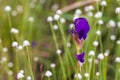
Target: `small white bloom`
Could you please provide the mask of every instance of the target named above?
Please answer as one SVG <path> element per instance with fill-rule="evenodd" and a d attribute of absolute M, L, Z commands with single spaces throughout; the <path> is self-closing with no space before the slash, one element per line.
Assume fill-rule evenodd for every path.
<path fill-rule="evenodd" d="M 80 79 L 82 79 L 82 76 L 79 72 L 77 75 L 76 73 L 74 77 Z"/>
<path fill-rule="evenodd" d="M 120 7 L 117 7 L 115 10 L 116 15 L 117 14 L 120 14 Z"/>
<path fill-rule="evenodd" d="M 99 30 L 97 30 L 96 33 L 99 37 L 101 35 L 101 31 Z"/>
<path fill-rule="evenodd" d="M 56 64 L 55 63 L 51 63 L 50 66 L 51 68 L 55 68 L 56 66 Z"/>
<path fill-rule="evenodd" d="M 59 7 L 59 5 L 57 4 L 53 4 L 51 8 L 52 11 L 56 11 Z"/>
<path fill-rule="evenodd" d="M 95 64 L 98 64 L 99 63 L 98 59 L 95 59 Z"/>
<path fill-rule="evenodd" d="M 1 60 L 1 62 L 6 62 L 7 60 L 7 58 L 6 57 L 2 57 Z"/>
<path fill-rule="evenodd" d="M 11 8 L 8 4 L 6 7 L 5 5 L 5 10 L 6 12 L 10 12 L 11 10 Z"/>
<path fill-rule="evenodd" d="M 89 77 L 89 73 L 86 72 L 84 75 L 87 79 Z"/>
<path fill-rule="evenodd" d="M 116 38 L 116 36 L 115 35 L 111 35 L 110 38 L 111 40 L 115 40 Z"/>
<path fill-rule="evenodd" d="M 116 62 L 120 63 L 120 57 L 116 57 L 115 62 Z"/>
<path fill-rule="evenodd" d="M 18 74 L 17 72 L 17 79 L 19 79 L 24 78 L 24 74 L 19 72 Z"/>
<path fill-rule="evenodd" d="M 62 52 L 59 48 L 56 52 L 59 56 Z"/>
<path fill-rule="evenodd" d="M 117 23 L 118 28 L 120 28 L 120 21 L 118 22 Z"/>
<path fill-rule="evenodd" d="M 97 47 L 99 45 L 98 41 L 94 41 L 93 44 L 93 45 Z"/>
<path fill-rule="evenodd" d="M 31 76 L 27 76 L 26 79 L 27 80 L 32 80 Z"/>
<path fill-rule="evenodd" d="M 52 22 L 53 20 L 52 16 L 48 16 L 47 21 L 48 22 Z"/>
<path fill-rule="evenodd" d="M 69 27 L 71 30 L 74 26 L 74 24 L 70 24 Z"/>
<path fill-rule="evenodd" d="M 75 12 L 75 14 L 82 14 L 82 11 L 80 9 L 76 9 Z"/>
<path fill-rule="evenodd" d="M 16 34 L 20 33 L 19 32 L 19 30 L 15 28 L 11 28 L 10 32 Z"/>
<path fill-rule="evenodd" d="M 21 70 L 18 72 L 23 74 L 24 72 L 24 70 Z"/>
<path fill-rule="evenodd" d="M 94 7 L 91 5 L 87 6 L 86 5 L 84 9 L 86 12 L 94 10 Z"/>
<path fill-rule="evenodd" d="M 62 14 L 62 11 L 61 10 L 57 10 L 56 13 L 56 14 L 60 14 L 58 15 Z"/>
<path fill-rule="evenodd" d="M 100 11 L 96 13 L 94 17 L 97 18 L 101 18 L 102 16 L 102 11 L 101 13 Z"/>
<path fill-rule="evenodd" d="M 13 63 L 11 62 L 9 62 L 8 65 L 8 67 L 13 67 Z"/>
<path fill-rule="evenodd" d="M 99 76 L 101 74 L 98 72 L 96 72 L 96 76 Z"/>
<path fill-rule="evenodd" d="M 107 2 L 104 0 L 102 1 L 101 1 L 100 5 L 103 6 L 107 6 Z"/>
<path fill-rule="evenodd" d="M 113 20 L 109 20 L 108 25 L 108 27 L 115 27 L 116 25 L 115 21 Z"/>
<path fill-rule="evenodd" d="M 33 59 L 36 63 L 39 59 L 37 56 L 33 58 Z"/>
<path fill-rule="evenodd" d="M 6 48 L 5 46 L 2 50 L 3 52 L 7 52 L 8 50 L 7 46 Z"/>
<path fill-rule="evenodd" d="M 95 51 L 91 50 L 92 51 L 89 51 L 88 55 L 90 56 L 94 56 L 95 55 Z"/>
<path fill-rule="evenodd" d="M 53 76 L 52 75 L 51 71 L 46 71 L 45 74 L 46 78 L 47 77 Z"/>
<path fill-rule="evenodd" d="M 67 47 L 71 47 L 71 43 L 69 42 L 67 42 Z"/>
<path fill-rule="evenodd" d="M 120 40 L 119 40 L 115 43 L 120 44 Z"/>
<path fill-rule="evenodd" d="M 15 10 L 14 9 L 11 13 L 12 16 L 17 16 L 17 11 Z"/>
<path fill-rule="evenodd" d="M 8 71 L 9 76 L 10 75 L 13 75 L 13 71 L 9 70 L 11 71 Z"/>
<path fill-rule="evenodd" d="M 58 30 L 58 25 L 54 24 L 53 27 L 54 30 Z"/>
<path fill-rule="evenodd" d="M 12 47 L 17 47 L 18 46 L 18 42 L 15 41 L 12 43 Z"/>
<path fill-rule="evenodd" d="M 18 5 L 17 8 L 18 13 L 22 13 L 23 9 L 23 6 L 22 5 Z"/>
<path fill-rule="evenodd" d="M 87 11 L 87 16 L 93 17 L 91 16 L 93 16 L 93 12 L 89 11 L 88 13 Z"/>
<path fill-rule="evenodd" d="M 104 59 L 104 55 L 101 53 L 99 54 L 98 55 L 98 59 L 103 60 Z"/>
<path fill-rule="evenodd" d="M 23 42 L 23 46 L 27 46 L 30 45 L 29 41 L 28 40 L 24 40 Z"/>
<path fill-rule="evenodd" d="M 63 23 L 67 22 L 66 21 L 65 18 L 60 18 L 60 22 Z"/>
<path fill-rule="evenodd" d="M 22 50 L 23 48 L 22 44 L 21 46 L 20 44 L 17 48 L 18 50 Z"/>
<path fill-rule="evenodd" d="M 92 63 L 92 58 L 88 58 L 88 62 L 91 63 Z"/>
<path fill-rule="evenodd" d="M 110 50 L 108 49 L 105 50 L 106 53 L 110 53 Z"/>
<path fill-rule="evenodd" d="M 54 15 L 54 19 L 55 21 L 59 20 L 60 16 L 61 15 L 56 14 Z"/>
<path fill-rule="evenodd" d="M 109 54 L 110 53 L 105 52 L 104 55 L 105 56 L 107 57 Z"/>
<path fill-rule="evenodd" d="M 102 25 L 103 24 L 103 20 L 99 19 L 98 22 L 99 25 Z"/>
<path fill-rule="evenodd" d="M 34 20 L 34 18 L 33 17 L 29 17 L 28 20 L 29 22 L 33 22 Z"/>

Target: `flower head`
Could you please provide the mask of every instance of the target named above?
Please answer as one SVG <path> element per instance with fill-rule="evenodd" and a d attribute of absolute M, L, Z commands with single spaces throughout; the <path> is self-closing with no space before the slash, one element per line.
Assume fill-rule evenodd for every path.
<path fill-rule="evenodd" d="M 77 54 L 76 57 L 77 58 L 79 62 L 84 63 L 84 59 L 85 53 L 83 51 L 81 54 Z"/>

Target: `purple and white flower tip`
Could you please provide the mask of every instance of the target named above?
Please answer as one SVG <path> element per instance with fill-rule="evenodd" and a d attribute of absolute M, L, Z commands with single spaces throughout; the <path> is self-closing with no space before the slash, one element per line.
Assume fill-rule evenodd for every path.
<path fill-rule="evenodd" d="M 90 27 L 88 21 L 84 18 L 77 18 L 77 20 L 76 18 L 74 22 L 75 28 L 72 28 L 74 29 L 70 32 L 73 34 L 77 35 L 80 40 L 83 39 L 85 40 L 87 36 L 88 31 L 89 33 Z"/>
<path fill-rule="evenodd" d="M 84 63 L 84 59 L 85 53 L 83 51 L 81 54 L 77 54 L 76 57 L 77 58 L 79 62 Z"/>

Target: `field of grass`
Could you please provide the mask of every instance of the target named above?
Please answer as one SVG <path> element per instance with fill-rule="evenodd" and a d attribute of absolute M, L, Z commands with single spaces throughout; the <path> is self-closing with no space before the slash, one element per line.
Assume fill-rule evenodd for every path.
<path fill-rule="evenodd" d="M 0 0 L 0 80 L 120 80 L 120 0 Z M 89 28 L 90 28 L 86 34 L 83 32 L 77 33 L 76 27 L 79 22 L 74 21 L 77 19 L 85 19 L 89 24 Z M 87 26 L 87 24 L 83 22 L 79 23 L 79 27 Z M 85 34 L 86 38 L 83 38 L 83 34 Z M 81 62 L 81 58 L 85 60 Z M 78 37 L 82 35 L 82 38 Z M 81 54 L 84 52 L 84 56 Z M 78 60 L 78 55 L 80 56 Z M 86 31 L 86 28 L 83 30 Z"/>

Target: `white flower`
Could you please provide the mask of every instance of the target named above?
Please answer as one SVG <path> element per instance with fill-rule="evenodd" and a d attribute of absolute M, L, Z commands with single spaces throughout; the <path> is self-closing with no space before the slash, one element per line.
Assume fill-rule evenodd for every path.
<path fill-rule="evenodd" d="M 58 15 L 62 14 L 62 11 L 61 10 L 57 10 L 56 13 L 56 14 L 60 14 Z"/>
<path fill-rule="evenodd" d="M 99 63 L 98 59 L 95 59 L 95 64 L 98 64 Z"/>
<path fill-rule="evenodd" d="M 102 25 L 103 24 L 103 20 L 99 19 L 98 22 L 99 25 Z"/>
<path fill-rule="evenodd" d="M 51 8 L 52 11 L 56 11 L 59 7 L 59 5 L 57 4 L 53 4 Z"/>
<path fill-rule="evenodd" d="M 110 20 L 108 23 L 108 27 L 115 27 L 116 25 L 115 21 L 114 20 Z"/>
<path fill-rule="evenodd" d="M 93 44 L 93 45 L 97 47 L 99 45 L 98 41 L 94 41 Z"/>
<path fill-rule="evenodd" d="M 27 46 L 30 45 L 29 41 L 28 40 L 24 40 L 23 42 L 23 46 Z"/>
<path fill-rule="evenodd" d="M 94 7 L 91 5 L 87 6 L 86 5 L 84 9 L 86 12 L 94 10 Z"/>
<path fill-rule="evenodd" d="M 5 46 L 2 50 L 3 52 L 7 52 L 8 50 L 7 46 L 6 48 Z"/>
<path fill-rule="evenodd" d="M 89 11 L 88 13 L 87 11 L 87 16 L 91 16 L 89 17 L 93 16 L 93 12 Z"/>
<path fill-rule="evenodd" d="M 23 9 L 23 6 L 22 5 L 18 5 L 17 8 L 18 13 L 22 13 Z"/>
<path fill-rule="evenodd" d="M 18 42 L 15 41 L 12 43 L 12 47 L 17 47 L 18 46 Z"/>
<path fill-rule="evenodd" d="M 120 40 L 119 40 L 115 43 L 120 44 Z"/>
<path fill-rule="evenodd" d="M 51 68 L 55 68 L 56 66 L 56 64 L 55 63 L 51 63 L 50 66 Z"/>
<path fill-rule="evenodd" d="M 31 76 L 27 76 L 26 79 L 27 80 L 32 80 Z"/>
<path fill-rule="evenodd" d="M 20 72 L 18 73 L 17 74 L 17 79 L 19 79 L 24 78 L 24 74 Z"/>
<path fill-rule="evenodd" d="M 69 27 L 71 30 L 74 26 L 74 24 L 70 24 Z"/>
<path fill-rule="evenodd" d="M 89 77 L 89 73 L 86 72 L 84 75 L 87 79 Z"/>
<path fill-rule="evenodd" d="M 66 21 L 64 18 L 60 18 L 60 21 L 61 23 L 65 23 Z"/>
<path fill-rule="evenodd" d="M 102 1 L 101 1 L 100 5 L 103 6 L 107 6 L 107 4 L 105 0 L 104 0 Z"/>
<path fill-rule="evenodd" d="M 13 63 L 11 62 L 9 62 L 8 65 L 8 67 L 13 67 Z"/>
<path fill-rule="evenodd" d="M 102 16 L 102 11 L 101 13 L 100 11 L 96 13 L 94 17 L 97 18 L 101 18 Z"/>
<path fill-rule="evenodd" d="M 19 50 L 22 50 L 24 48 L 22 47 L 24 46 L 21 45 L 17 46 L 18 51 Z"/>
<path fill-rule="evenodd" d="M 88 58 L 88 62 L 91 63 L 92 62 L 92 58 Z"/>
<path fill-rule="evenodd" d="M 48 22 L 52 22 L 53 20 L 52 16 L 48 16 L 47 21 Z"/>
<path fill-rule="evenodd" d="M 117 14 L 120 14 L 120 7 L 117 7 L 115 10 L 116 15 Z"/>
<path fill-rule="evenodd" d="M 115 40 L 116 38 L 116 36 L 115 35 L 111 35 L 110 38 L 111 40 Z"/>
<path fill-rule="evenodd" d="M 23 74 L 24 72 L 24 70 L 20 70 L 19 72 Z"/>
<path fill-rule="evenodd" d="M 7 60 L 7 58 L 6 57 L 2 57 L 1 60 L 1 62 L 6 62 Z"/>
<path fill-rule="evenodd" d="M 95 51 L 91 50 L 92 51 L 89 51 L 88 55 L 90 56 L 94 56 L 95 55 Z"/>
<path fill-rule="evenodd" d="M 60 16 L 61 15 L 56 14 L 54 15 L 54 19 L 55 21 L 59 20 Z"/>
<path fill-rule="evenodd" d="M 33 59 L 36 63 L 39 59 L 37 56 L 33 58 Z"/>
<path fill-rule="evenodd" d="M 120 57 L 116 57 L 115 62 L 116 62 L 120 63 Z"/>
<path fill-rule="evenodd" d="M 9 70 L 11 71 L 8 71 L 9 76 L 10 75 L 13 75 L 13 71 Z"/>
<path fill-rule="evenodd" d="M 98 55 L 98 59 L 103 60 L 104 59 L 104 55 L 101 53 L 99 54 Z"/>
<path fill-rule="evenodd" d="M 117 23 L 118 28 L 120 28 L 120 21 L 118 22 Z"/>
<path fill-rule="evenodd" d="M 59 48 L 56 52 L 59 56 L 62 52 Z"/>
<path fill-rule="evenodd" d="M 105 52 L 110 53 L 110 50 L 108 49 L 106 49 Z"/>
<path fill-rule="evenodd" d="M 8 4 L 6 7 L 5 5 L 5 10 L 6 12 L 10 12 L 11 10 L 11 8 Z"/>
<path fill-rule="evenodd" d="M 107 57 L 109 54 L 108 52 L 105 52 L 104 55 L 105 56 Z"/>
<path fill-rule="evenodd" d="M 96 72 L 96 76 L 99 76 L 101 74 L 98 72 Z"/>
<path fill-rule="evenodd" d="M 101 35 L 101 31 L 99 30 L 97 30 L 96 33 L 99 37 Z"/>
<path fill-rule="evenodd" d="M 71 43 L 69 42 L 67 42 L 67 47 L 71 47 Z"/>
<path fill-rule="evenodd" d="M 82 79 L 82 76 L 79 72 L 77 75 L 76 73 L 74 77 L 80 79 Z"/>
<path fill-rule="evenodd" d="M 16 10 L 12 10 L 11 15 L 13 16 L 17 16 L 17 11 Z"/>
<path fill-rule="evenodd" d="M 75 14 L 82 14 L 82 11 L 80 9 L 76 9 L 75 12 Z"/>
<path fill-rule="evenodd" d="M 11 28 L 10 32 L 16 34 L 20 33 L 19 32 L 19 30 L 15 28 Z"/>
<path fill-rule="evenodd" d="M 52 76 L 52 73 L 50 71 L 46 71 L 45 74 L 46 77 L 48 77 Z"/>
<path fill-rule="evenodd" d="M 34 20 L 34 18 L 32 16 L 28 18 L 29 23 L 30 22 L 33 22 Z"/>
<path fill-rule="evenodd" d="M 53 27 L 54 30 L 58 30 L 58 25 L 54 24 Z"/>

